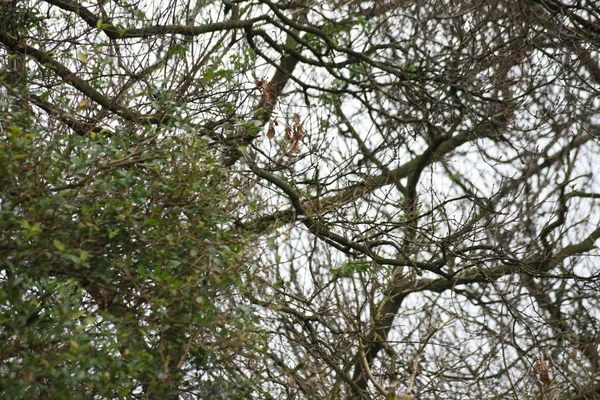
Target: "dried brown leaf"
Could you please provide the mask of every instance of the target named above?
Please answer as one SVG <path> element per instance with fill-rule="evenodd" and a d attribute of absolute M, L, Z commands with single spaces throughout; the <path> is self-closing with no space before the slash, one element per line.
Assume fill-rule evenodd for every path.
<path fill-rule="evenodd" d="M 550 385 L 551 381 L 547 367 L 546 363 L 543 357 L 538 357 L 535 367 L 535 371 L 539 377 L 540 381 L 545 385 Z"/>
<path fill-rule="evenodd" d="M 266 136 L 267 136 L 268 139 L 271 140 L 275 137 L 275 130 L 273 121 L 270 121 Z"/>
<path fill-rule="evenodd" d="M 299 145 L 304 137 L 304 133 L 303 126 L 298 113 L 295 113 L 293 117 L 294 122 L 292 128 L 286 127 L 286 136 L 291 143 L 290 151 L 295 153 L 299 151 Z"/>
<path fill-rule="evenodd" d="M 303 136 L 303 126 L 298 113 L 294 113 L 294 135 L 298 140 L 302 140 Z"/>
<path fill-rule="evenodd" d="M 275 89 L 273 85 L 270 81 L 264 80 L 263 83 L 262 88 L 263 100 L 265 104 L 273 104 L 275 100 Z"/>
<path fill-rule="evenodd" d="M 292 142 L 292 144 L 290 148 L 290 152 L 294 153 L 298 153 L 300 150 L 299 151 L 299 146 L 298 142 Z"/>

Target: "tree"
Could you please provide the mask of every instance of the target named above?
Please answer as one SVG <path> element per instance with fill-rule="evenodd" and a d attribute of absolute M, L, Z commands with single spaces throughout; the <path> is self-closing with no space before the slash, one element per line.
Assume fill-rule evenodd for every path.
<path fill-rule="evenodd" d="M 1 209 L 4 235 L 1 240 L 2 393 L 12 397 L 184 398 L 395 399 L 591 399 L 599 397 L 599 308 L 596 240 L 600 239 L 596 158 L 599 150 L 600 16 L 592 2 L 526 1 L 416 1 L 215 1 L 148 3 L 49 0 L 2 4 L 0 40 L 7 60 L 3 71 Z"/>

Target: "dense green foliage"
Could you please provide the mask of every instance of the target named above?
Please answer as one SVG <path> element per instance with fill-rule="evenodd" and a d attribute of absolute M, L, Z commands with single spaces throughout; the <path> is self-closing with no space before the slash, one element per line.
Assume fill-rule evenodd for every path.
<path fill-rule="evenodd" d="M 187 390 L 214 395 L 236 393 L 241 389 L 233 387 L 239 379 L 223 369 L 236 357 L 254 346 L 253 320 L 246 307 L 234 305 L 237 292 L 248 288 L 243 239 L 237 234 L 232 222 L 229 177 L 207 148 L 207 142 L 190 133 L 174 135 L 166 129 L 149 130 L 142 136 L 132 136 L 121 130 L 109 135 L 100 132 L 86 137 L 54 132 L 50 134 L 36 122 L 20 124 L 14 119 L 1 131 L 0 150 L 1 223 L 0 258 L 2 263 L 0 301 L 2 397 L 7 398 L 52 398 L 131 397 L 137 392 L 153 398 L 170 397 Z"/>

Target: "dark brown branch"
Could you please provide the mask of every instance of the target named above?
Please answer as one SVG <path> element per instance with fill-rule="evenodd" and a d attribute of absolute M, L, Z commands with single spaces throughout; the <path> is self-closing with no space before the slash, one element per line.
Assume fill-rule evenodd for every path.
<path fill-rule="evenodd" d="M 250 27 L 260 21 L 265 21 L 269 19 L 264 16 L 258 17 L 248 20 L 232 20 L 214 23 L 198 26 L 176 25 L 165 25 L 151 26 L 140 28 L 130 28 L 118 27 L 96 15 L 80 4 L 67 0 L 44 0 L 49 4 L 56 6 L 66 11 L 72 12 L 76 14 L 86 22 L 92 28 L 98 29 L 106 34 L 110 39 L 116 39 L 145 38 L 169 34 L 174 34 L 190 36 L 195 36 L 207 33 L 236 29 L 242 29 Z"/>

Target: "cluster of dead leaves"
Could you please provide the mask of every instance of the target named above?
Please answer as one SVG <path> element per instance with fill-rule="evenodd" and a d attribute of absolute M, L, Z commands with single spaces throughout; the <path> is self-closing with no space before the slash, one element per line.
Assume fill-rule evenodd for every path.
<path fill-rule="evenodd" d="M 293 114 L 293 124 L 286 124 L 285 131 L 286 139 L 291 143 L 290 152 L 296 153 L 300 151 L 299 146 L 304 137 L 304 131 L 303 127 L 302 122 L 298 113 Z M 267 132 L 267 136 L 271 141 L 275 136 L 275 127 L 279 125 L 277 116 L 269 121 L 269 126 Z"/>
<path fill-rule="evenodd" d="M 255 78 L 255 83 L 256 89 L 260 92 L 262 96 L 262 100 L 263 104 L 271 106 L 274 105 L 276 98 L 276 93 L 275 88 L 272 83 L 268 80 L 261 78 Z"/>
<path fill-rule="evenodd" d="M 299 152 L 300 143 L 304 137 L 304 131 L 301 119 L 298 113 L 293 114 L 293 120 L 292 124 L 287 124 L 285 128 L 285 133 L 287 140 L 291 143 L 290 152 L 296 153 Z M 275 88 L 269 80 L 255 77 L 255 86 L 262 96 L 262 103 L 266 105 L 273 106 L 276 100 L 276 93 Z M 270 119 L 267 131 L 267 136 L 271 141 L 275 136 L 275 127 L 279 125 L 277 117 Z"/>

